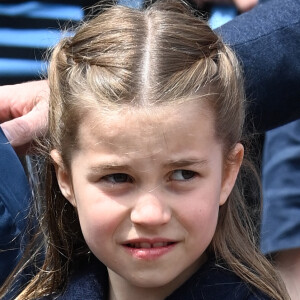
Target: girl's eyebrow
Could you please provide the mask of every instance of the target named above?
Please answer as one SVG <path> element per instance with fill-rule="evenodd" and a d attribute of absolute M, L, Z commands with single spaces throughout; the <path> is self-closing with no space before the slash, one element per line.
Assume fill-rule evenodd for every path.
<path fill-rule="evenodd" d="M 178 168 L 186 167 L 194 165 L 207 165 L 208 163 L 209 162 L 205 159 L 199 159 L 201 160 L 194 158 L 196 159 L 193 158 L 189 159 L 185 159 L 173 160 L 169 160 L 165 165 L 165 167 Z"/>
<path fill-rule="evenodd" d="M 94 166 L 89 167 L 89 173 L 92 174 L 98 174 L 104 172 L 123 171 L 121 170 L 133 171 L 134 169 L 133 167 L 127 164 L 121 164 L 116 162 L 113 162 L 109 163 L 105 163 Z M 205 159 L 199 159 L 201 160 L 192 158 L 190 159 L 168 160 L 163 166 L 165 168 L 180 168 L 192 166 L 197 165 L 207 165 L 208 161 Z"/>
<path fill-rule="evenodd" d="M 99 173 L 107 171 L 114 171 L 119 170 L 117 171 L 124 170 L 132 170 L 132 167 L 128 166 L 130 165 L 116 163 L 112 162 L 113 163 L 107 163 L 101 164 L 94 166 L 90 167 L 89 169 L 89 173 Z"/>

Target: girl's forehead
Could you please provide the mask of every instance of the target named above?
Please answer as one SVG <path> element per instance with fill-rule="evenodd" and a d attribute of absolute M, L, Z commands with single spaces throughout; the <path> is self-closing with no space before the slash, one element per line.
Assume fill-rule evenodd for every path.
<path fill-rule="evenodd" d="M 180 122 L 179 126 L 187 126 L 192 120 L 198 119 L 199 115 L 206 116 L 210 118 L 213 117 L 213 113 L 206 103 L 194 100 L 186 101 L 187 102 L 153 105 L 149 105 L 140 107 L 130 106 L 122 106 L 115 109 L 110 109 L 106 110 L 98 109 L 92 111 L 89 118 L 92 123 L 97 124 L 101 127 L 108 127 L 110 132 L 114 129 L 119 130 L 127 129 L 130 125 L 132 129 L 137 126 L 140 130 L 154 128 L 157 126 L 172 124 Z M 186 121 L 182 121 L 185 116 Z"/>
<path fill-rule="evenodd" d="M 201 138 L 204 140 L 215 137 L 214 119 L 213 114 L 207 106 L 192 101 L 176 105 L 160 106 L 141 108 L 127 108 L 111 111 L 94 110 L 87 115 L 84 123 L 80 124 L 78 137 L 79 143 L 79 149 L 95 149 L 100 147 L 108 151 L 133 152 L 149 152 L 149 155 L 160 152 L 167 147 L 175 148 L 183 144 L 184 140 L 190 144 Z"/>

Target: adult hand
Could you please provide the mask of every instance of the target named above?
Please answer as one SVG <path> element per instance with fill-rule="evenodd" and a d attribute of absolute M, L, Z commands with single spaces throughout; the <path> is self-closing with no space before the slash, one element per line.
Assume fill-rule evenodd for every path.
<path fill-rule="evenodd" d="M 27 151 L 31 141 L 36 137 L 41 136 L 45 131 L 47 126 L 48 110 L 49 88 L 46 80 L 39 81 L 36 81 L 13 85 L 0 86 L 0 119 L 1 127 L 7 138 L 18 154 L 22 154 Z"/>

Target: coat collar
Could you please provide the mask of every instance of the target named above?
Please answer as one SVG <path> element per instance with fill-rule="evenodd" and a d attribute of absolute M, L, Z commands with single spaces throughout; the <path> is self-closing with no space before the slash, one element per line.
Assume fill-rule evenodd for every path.
<path fill-rule="evenodd" d="M 181 286 L 165 299 L 168 300 L 187 300 L 191 299 L 204 300 L 214 300 L 218 299 L 227 300 L 238 300 L 245 299 L 253 300 L 257 299 L 264 300 L 270 299 L 254 288 L 244 282 L 223 264 L 217 263 L 214 259 L 208 261 Z M 71 277 L 64 293 L 54 299 L 67 300 L 80 300 L 84 299 L 93 300 L 108 300 L 108 274 L 105 266 L 96 259 L 93 259 L 85 268 L 74 273 Z"/>

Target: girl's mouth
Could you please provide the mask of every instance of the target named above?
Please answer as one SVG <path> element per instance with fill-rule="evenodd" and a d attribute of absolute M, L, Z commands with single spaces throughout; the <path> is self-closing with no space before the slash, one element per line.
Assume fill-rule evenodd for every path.
<path fill-rule="evenodd" d="M 146 241 L 131 241 L 127 243 L 122 244 L 124 245 L 123 246 L 127 253 L 128 253 L 133 257 L 140 260 L 154 260 L 172 251 L 178 243 L 179 242 L 169 241 L 152 241 L 154 242 Z"/>
<path fill-rule="evenodd" d="M 143 248 L 157 248 L 169 246 L 170 245 L 175 243 L 173 242 L 158 242 L 154 243 L 144 242 L 139 242 L 135 243 L 129 243 L 124 246 L 126 246 L 132 248 L 138 248 L 136 249 Z"/>

